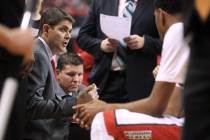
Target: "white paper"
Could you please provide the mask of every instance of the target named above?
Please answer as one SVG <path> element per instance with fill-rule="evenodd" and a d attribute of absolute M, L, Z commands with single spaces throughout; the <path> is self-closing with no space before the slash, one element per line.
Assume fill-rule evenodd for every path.
<path fill-rule="evenodd" d="M 120 41 L 120 43 L 125 44 L 123 40 L 126 37 L 130 36 L 131 23 L 131 19 L 129 18 L 120 17 L 116 16 L 112 16 L 101 14 L 100 15 L 100 24 L 102 32 L 108 37 Z"/>

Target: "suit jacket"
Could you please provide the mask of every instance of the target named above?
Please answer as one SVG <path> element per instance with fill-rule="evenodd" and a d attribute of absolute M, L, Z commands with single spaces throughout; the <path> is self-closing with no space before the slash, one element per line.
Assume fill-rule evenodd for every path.
<path fill-rule="evenodd" d="M 161 53 L 161 43 L 159 39 L 155 39 L 151 37 L 158 37 L 158 33 L 156 29 L 154 18 L 154 11 L 153 0 L 139 0 L 138 2 L 132 18 L 131 35 L 136 34 L 145 37 L 145 43 L 143 49 L 135 50 L 131 50 L 127 47 L 126 65 L 127 63 L 126 78 L 126 86 L 128 95 L 131 100 L 136 100 L 148 96 L 150 92 L 153 85 L 154 79 L 152 75 L 152 71 L 156 64 L 156 55 Z M 101 90 L 103 92 L 107 79 L 109 75 L 113 53 L 105 53 L 101 51 L 100 46 L 102 40 L 106 38 L 105 34 L 101 31 L 100 24 L 100 13 L 109 15 L 118 16 L 118 0 L 94 0 L 90 8 L 89 14 L 84 22 L 83 26 L 81 28 L 79 33 L 78 40 L 80 47 L 93 55 L 95 62 L 89 78 L 91 83 L 96 83 Z"/>
<path fill-rule="evenodd" d="M 66 96 L 65 92 L 61 89 L 56 80 L 53 71 L 48 54 L 47 50 L 42 42 L 38 39 L 35 44 L 34 51 L 35 62 L 32 71 L 29 75 L 28 83 L 29 82 L 27 93 L 28 93 L 27 106 L 27 116 L 29 119 L 26 126 L 25 133 L 25 137 L 23 138 L 34 140 L 55 140 L 60 139 L 60 134 L 65 133 L 62 130 L 63 125 L 53 120 L 55 119 L 64 120 L 65 122 L 65 117 L 70 117 L 73 113 L 72 107 L 76 102 L 76 98 L 70 96 Z"/>

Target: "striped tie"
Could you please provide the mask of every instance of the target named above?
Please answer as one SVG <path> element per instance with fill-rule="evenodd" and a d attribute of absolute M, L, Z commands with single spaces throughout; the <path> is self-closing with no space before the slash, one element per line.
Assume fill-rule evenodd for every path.
<path fill-rule="evenodd" d="M 123 46 L 121 43 L 120 45 L 117 49 L 117 50 L 114 54 L 112 64 L 112 69 L 115 70 L 124 70 L 126 67 L 125 61 L 126 59 L 126 46 Z M 132 16 L 132 15 L 135 9 L 134 2 L 134 0 L 127 0 L 126 4 L 124 5 L 126 5 L 122 12 L 123 17 L 130 18 L 131 20 Z"/>
<path fill-rule="evenodd" d="M 132 0 L 127 0 L 126 5 L 123 11 L 122 11 L 123 13 L 123 17 L 132 18 L 132 14 L 133 14 L 135 6 L 134 8 L 134 1 Z"/>

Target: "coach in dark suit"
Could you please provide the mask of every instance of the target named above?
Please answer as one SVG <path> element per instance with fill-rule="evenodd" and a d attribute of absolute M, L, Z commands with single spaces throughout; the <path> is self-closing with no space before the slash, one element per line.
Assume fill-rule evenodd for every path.
<path fill-rule="evenodd" d="M 156 63 L 156 55 L 161 52 L 161 42 L 157 39 L 151 37 L 159 37 L 155 26 L 153 0 L 141 0 L 135 1 L 135 10 L 132 16 L 131 36 L 126 39 L 127 46 L 125 58 L 126 69 L 119 71 L 115 71 L 111 70 L 114 52 L 110 50 L 111 47 L 119 49 L 119 47 L 116 48 L 116 42 L 108 39 L 106 35 L 101 31 L 100 24 L 100 14 L 103 14 L 117 16 L 120 14 L 120 7 L 125 0 L 94 0 L 90 8 L 89 14 L 80 30 L 78 38 L 79 43 L 81 48 L 87 51 L 93 55 L 95 60 L 95 63 L 91 73 L 89 79 L 91 83 L 96 83 L 101 91 L 100 98 L 108 102 L 125 102 L 129 100 L 136 100 L 148 96 L 151 90 L 154 80 L 152 75 L 152 71 Z M 103 44 L 108 44 L 109 49 L 104 51 Z M 136 44 L 131 46 L 130 40 L 135 39 Z"/>
<path fill-rule="evenodd" d="M 55 77 L 55 72 L 51 63 L 54 55 L 66 52 L 66 47 L 71 36 L 70 36 L 72 29 L 72 25 L 74 21 L 72 17 L 63 11 L 59 9 L 55 8 L 51 8 L 44 12 L 41 19 L 40 24 L 39 36 L 35 43 L 34 48 L 34 52 L 35 62 L 32 71 L 29 75 L 27 91 L 28 95 L 27 106 L 27 116 L 29 119 L 26 126 L 24 139 L 37 140 L 55 140 L 64 139 L 63 137 L 61 138 L 62 132 L 60 128 L 63 126 L 53 119 L 64 119 L 65 117 L 69 118 L 74 112 L 71 107 L 85 98 L 78 98 L 78 100 L 75 98 L 70 96 L 66 96 L 65 92 L 61 89 Z"/>

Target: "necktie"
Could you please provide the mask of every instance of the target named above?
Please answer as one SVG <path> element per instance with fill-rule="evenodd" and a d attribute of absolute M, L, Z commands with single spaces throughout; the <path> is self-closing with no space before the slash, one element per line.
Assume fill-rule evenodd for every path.
<path fill-rule="evenodd" d="M 52 58 L 51 63 L 53 70 L 55 78 L 57 79 L 56 67 L 54 59 L 53 60 Z"/>
<path fill-rule="evenodd" d="M 117 49 L 117 50 L 114 54 L 112 64 L 112 69 L 115 70 L 124 70 L 126 66 L 125 64 L 126 52 L 126 47 L 121 44 L 120 45 Z M 127 0 L 126 4 L 125 2 L 125 7 L 122 11 L 122 13 L 123 17 L 130 18 L 132 18 L 132 15 L 135 9 L 134 2 L 134 0 Z"/>
<path fill-rule="evenodd" d="M 135 9 L 134 2 L 134 0 L 127 0 L 126 5 L 122 12 L 123 12 L 123 17 L 130 18 L 132 18 L 132 15 Z"/>

